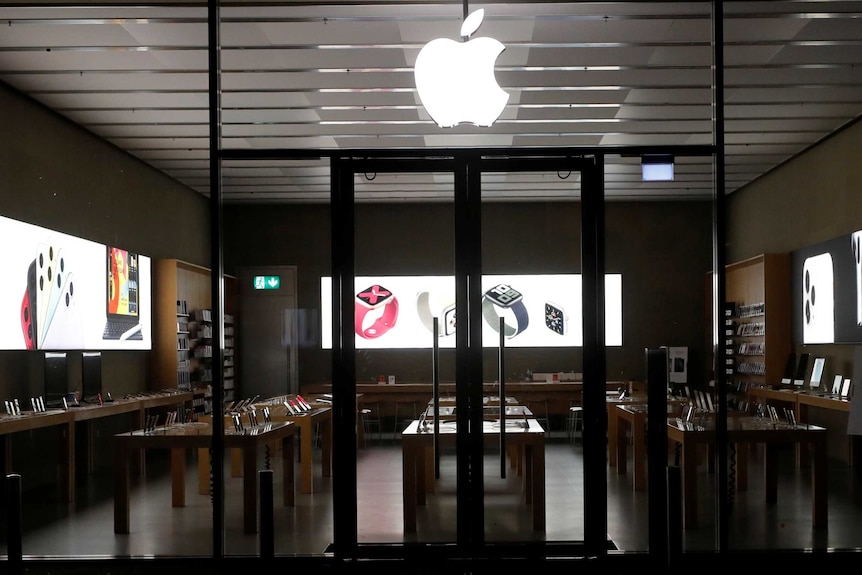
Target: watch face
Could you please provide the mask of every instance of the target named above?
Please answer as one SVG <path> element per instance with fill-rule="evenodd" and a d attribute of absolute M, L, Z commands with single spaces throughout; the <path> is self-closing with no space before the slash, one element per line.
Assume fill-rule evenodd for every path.
<path fill-rule="evenodd" d="M 499 284 L 488 291 L 483 295 L 499 306 L 504 307 L 509 307 L 522 299 L 522 294 L 518 291 L 506 284 Z"/>
<path fill-rule="evenodd" d="M 455 306 L 453 305 L 446 308 L 443 312 L 442 334 L 445 336 L 453 335 L 456 331 L 456 317 Z"/>
<path fill-rule="evenodd" d="M 564 320 L 564 314 L 561 309 L 550 303 L 545 303 L 544 307 L 545 323 L 549 329 L 563 336 L 565 327 Z"/>
<path fill-rule="evenodd" d="M 358 292 L 356 298 L 370 308 L 375 308 L 384 304 L 393 297 L 392 292 L 379 285 L 374 285 Z"/>

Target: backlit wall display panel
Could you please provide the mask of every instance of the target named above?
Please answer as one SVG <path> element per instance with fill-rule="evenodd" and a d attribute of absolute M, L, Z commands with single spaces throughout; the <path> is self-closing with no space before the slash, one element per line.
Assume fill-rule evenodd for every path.
<path fill-rule="evenodd" d="M 438 317 L 437 337 L 440 348 L 454 348 L 456 320 L 455 299 L 455 280 L 453 276 L 356 276 L 355 281 L 357 292 L 354 298 L 356 349 L 431 348 L 433 343 L 433 318 Z M 500 317 L 507 347 L 578 347 L 583 345 L 581 274 L 541 274 L 537 275 L 487 275 L 482 278 L 483 346 L 496 347 L 499 343 Z M 622 346 L 622 278 L 620 274 L 607 274 L 606 279 L 606 345 Z M 330 329 L 332 319 L 331 298 L 331 277 L 321 277 L 322 348 L 329 349 L 333 346 Z"/>
<path fill-rule="evenodd" d="M 794 340 L 798 343 L 812 344 L 825 343 L 862 343 L 862 230 L 793 252 L 792 259 Z"/>
<path fill-rule="evenodd" d="M 0 267 L 5 273 L 0 286 L 0 349 L 9 350 L 147 350 L 151 349 L 151 258 L 121 248 L 105 245 L 0 216 L 0 236 L 7 246 L 16 246 L 0 252 Z"/>

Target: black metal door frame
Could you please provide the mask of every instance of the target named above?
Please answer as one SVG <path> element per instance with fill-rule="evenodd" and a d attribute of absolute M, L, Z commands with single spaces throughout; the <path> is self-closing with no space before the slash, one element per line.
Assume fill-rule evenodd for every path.
<path fill-rule="evenodd" d="M 456 545 L 445 549 L 401 547 L 402 553 L 450 554 L 454 557 L 498 557 L 510 552 L 510 546 L 489 545 L 484 538 L 484 516 L 483 437 L 468 430 L 481 425 L 482 414 L 481 277 L 481 175 L 485 172 L 581 172 L 582 260 L 584 339 L 583 367 L 585 380 L 595 383 L 584 389 L 585 541 L 554 547 L 554 554 L 600 557 L 607 553 L 607 488 L 605 478 L 605 434 L 596 431 L 606 429 L 604 323 L 604 268 L 603 155 L 552 154 L 512 157 L 512 149 L 497 154 L 468 150 L 435 153 L 402 151 L 396 157 L 383 150 L 378 156 L 332 157 L 332 208 L 333 345 L 332 368 L 335 413 L 334 428 L 334 551 L 338 559 L 378 558 L 383 550 L 373 545 L 359 545 L 357 532 L 355 354 L 353 310 L 355 241 L 354 230 L 355 198 L 353 184 L 355 174 L 407 172 L 449 172 L 454 175 L 456 308 L 466 309 L 469 320 L 457 322 L 456 365 L 456 400 L 459 406 L 457 441 L 457 526 Z M 532 543 L 531 550 L 547 557 L 551 550 L 546 543 Z"/>

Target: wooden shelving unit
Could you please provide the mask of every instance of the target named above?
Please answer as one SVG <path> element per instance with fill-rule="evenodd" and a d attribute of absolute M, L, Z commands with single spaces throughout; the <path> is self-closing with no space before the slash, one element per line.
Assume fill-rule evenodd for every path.
<path fill-rule="evenodd" d="M 789 254 L 765 254 L 729 265 L 726 269 L 727 279 L 726 295 L 728 302 L 734 302 L 735 315 L 733 319 L 732 353 L 734 364 L 733 374 L 728 376 L 734 391 L 743 392 L 751 387 L 779 387 L 788 355 L 791 349 L 791 309 L 790 264 Z"/>
<path fill-rule="evenodd" d="M 179 388 L 186 380 L 190 389 L 204 398 L 204 405 L 211 396 L 206 389 L 212 382 L 212 353 L 206 353 L 207 346 L 213 349 L 212 330 L 211 274 L 208 268 L 174 259 L 160 259 L 153 262 L 154 299 L 153 304 L 153 321 L 154 331 L 150 390 Z M 226 329 L 233 329 L 236 287 L 235 278 L 227 276 L 225 280 Z M 230 361 L 231 376 L 226 378 L 226 396 L 235 394 L 235 379 L 233 372 L 235 335 L 226 335 L 226 342 L 230 341 L 230 346 L 225 352 L 225 365 Z"/>
<path fill-rule="evenodd" d="M 235 401 L 235 321 L 234 315 L 229 314 L 225 314 L 224 329 L 224 333 L 225 347 L 223 360 L 224 364 L 224 393 L 223 400 L 226 402 Z"/>
<path fill-rule="evenodd" d="M 177 330 L 177 388 L 184 391 L 191 390 L 191 371 L 189 317 L 187 304 L 187 300 L 177 300 L 177 310 L 176 314 Z"/>

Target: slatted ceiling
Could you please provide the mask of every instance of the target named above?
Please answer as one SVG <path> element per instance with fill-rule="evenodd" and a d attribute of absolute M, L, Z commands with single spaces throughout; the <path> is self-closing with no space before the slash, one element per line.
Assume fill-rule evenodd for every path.
<path fill-rule="evenodd" d="M 485 4 L 486 17 L 478 35 L 493 35 L 508 45 L 498 61 L 497 79 L 511 97 L 499 124 L 488 130 L 467 126 L 442 131 L 431 123 L 413 88 L 412 65 L 423 43 L 438 36 L 457 38 L 462 8 L 451 3 L 411 5 L 371 0 L 368 4 L 298 5 L 241 1 L 221 8 L 223 133 L 225 148 L 324 148 L 561 146 L 711 144 L 711 31 L 709 2 L 541 3 Z M 203 193 L 208 194 L 206 9 L 202 6 L 61 6 L 38 2 L 0 8 L 0 78 Z M 858 39 L 862 2 L 725 2 L 727 191 L 733 191 L 862 114 L 862 43 Z M 712 197 L 711 158 L 677 158 L 677 181 L 661 186 L 641 183 L 637 158 L 619 158 L 606 156 L 607 197 Z M 291 175 L 301 164 L 281 164 L 278 176 L 240 162 L 226 165 L 222 174 L 230 186 L 229 201 L 294 198 L 306 201 L 328 200 L 328 169 L 324 163 L 314 185 Z M 394 196 L 450 199 L 451 183 L 405 182 L 407 189 L 378 196 L 370 183 L 362 197 L 378 200 Z M 489 194 L 501 199 L 526 193 L 531 182 L 506 178 Z"/>

